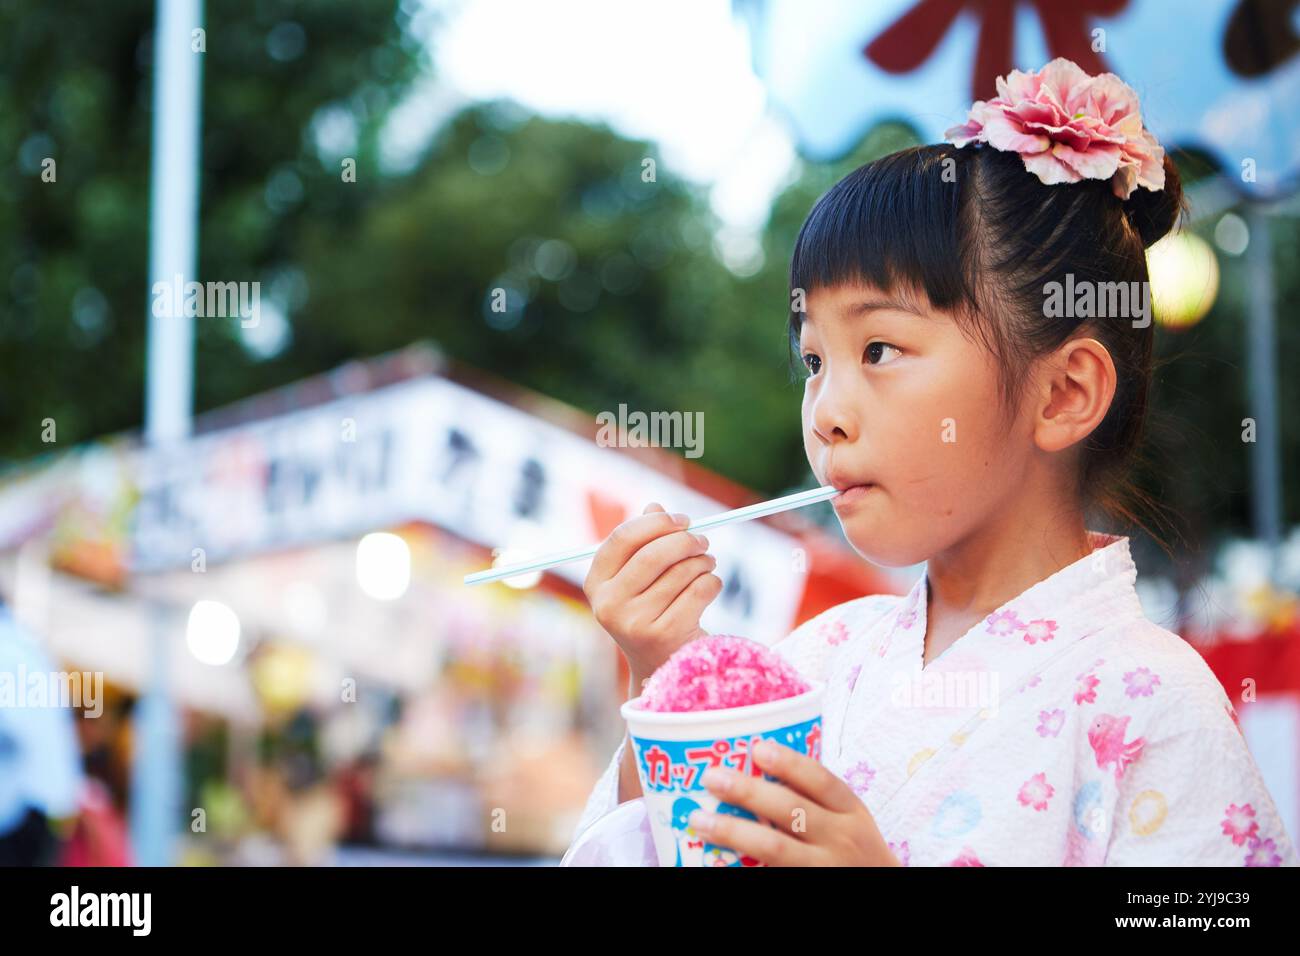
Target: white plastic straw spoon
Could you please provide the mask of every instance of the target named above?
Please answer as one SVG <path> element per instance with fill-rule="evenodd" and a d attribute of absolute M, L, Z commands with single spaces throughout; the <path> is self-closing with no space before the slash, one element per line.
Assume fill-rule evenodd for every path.
<path fill-rule="evenodd" d="M 839 494 L 839 490 L 831 485 L 818 488 L 755 504 L 691 521 L 687 530 L 698 531 L 768 516 L 828 500 Z M 527 561 L 469 574 L 464 577 L 464 585 L 475 585 L 544 570 L 564 564 L 592 558 L 600 545 L 594 545 L 543 556 Z"/>

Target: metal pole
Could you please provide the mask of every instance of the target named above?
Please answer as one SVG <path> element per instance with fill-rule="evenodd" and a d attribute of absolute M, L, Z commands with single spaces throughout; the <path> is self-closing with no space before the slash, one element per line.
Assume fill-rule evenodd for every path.
<path fill-rule="evenodd" d="M 174 283 L 192 281 L 196 274 L 201 64 L 202 52 L 194 51 L 195 31 L 202 27 L 202 0 L 157 0 L 154 44 L 153 131 L 151 171 L 150 282 L 145 422 L 145 442 L 155 448 L 186 440 L 191 430 L 193 382 L 193 319 L 164 310 L 158 296 L 167 295 L 166 306 L 184 296 L 184 286 L 173 296 Z M 169 645 L 175 640 L 173 616 L 160 604 L 152 609 L 150 682 L 135 716 L 136 749 L 132 772 L 130 823 L 135 860 L 139 865 L 158 866 L 174 864 L 174 840 L 179 817 L 182 782 L 179 719 L 169 688 Z"/>
<path fill-rule="evenodd" d="M 1275 279 L 1268 216 L 1252 204 L 1245 209 L 1249 230 L 1248 265 L 1250 305 L 1248 325 L 1247 364 L 1250 416 L 1255 419 L 1255 446 L 1251 450 L 1252 510 L 1255 533 L 1269 548 L 1271 582 L 1277 585 L 1283 516 L 1279 435 L 1276 358 Z"/>

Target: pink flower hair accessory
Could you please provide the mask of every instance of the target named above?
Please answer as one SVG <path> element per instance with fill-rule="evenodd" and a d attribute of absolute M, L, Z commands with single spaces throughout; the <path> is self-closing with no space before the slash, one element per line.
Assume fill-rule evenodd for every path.
<path fill-rule="evenodd" d="M 960 148 L 972 143 L 985 143 L 997 150 L 1019 153 L 1026 169 L 1048 185 L 1091 179 L 1110 180 L 1116 196 L 1126 200 L 1138 186 L 1155 192 L 1165 188 L 1164 151 L 1152 134 L 1144 128 L 1136 92 L 1111 72 L 1092 77 L 1070 60 L 1058 57 L 1036 72 L 1014 71 L 996 81 L 998 96 L 988 101 L 976 101 L 969 110 L 966 124 L 946 130 L 945 139 Z"/>

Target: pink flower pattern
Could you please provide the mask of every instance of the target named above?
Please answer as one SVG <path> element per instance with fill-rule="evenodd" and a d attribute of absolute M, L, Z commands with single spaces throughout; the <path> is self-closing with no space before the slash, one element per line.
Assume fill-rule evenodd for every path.
<path fill-rule="evenodd" d="M 876 771 L 870 767 L 868 763 L 863 760 L 854 765 L 845 773 L 844 778 L 854 792 L 860 796 L 868 791 L 871 783 L 876 775 Z"/>
<path fill-rule="evenodd" d="M 1262 837 L 1259 833 L 1259 824 L 1255 808 L 1249 803 L 1238 805 L 1234 803 L 1227 807 L 1221 825 L 1223 834 L 1230 837 L 1233 843 L 1238 846 L 1245 844 L 1247 849 L 1244 859 L 1244 865 L 1250 867 L 1275 867 L 1281 865 L 1282 859 L 1275 840 Z"/>
<path fill-rule="evenodd" d="M 1133 671 L 1128 672 L 1123 675 L 1123 680 L 1126 685 L 1126 693 L 1132 699 L 1140 696 L 1151 697 L 1155 689 L 1160 683 L 1160 678 L 1145 667 L 1140 667 Z"/>
<path fill-rule="evenodd" d="M 963 848 L 957 857 L 948 864 L 952 867 L 984 867 L 984 865 L 979 859 L 975 851 L 968 846 Z"/>
<path fill-rule="evenodd" d="M 831 645 L 837 645 L 847 640 L 849 636 L 849 632 L 847 627 L 843 621 L 836 619 L 827 626 L 823 626 L 823 632 L 826 637 L 827 643 Z"/>
<path fill-rule="evenodd" d="M 1036 674 L 1019 689 L 1018 693 L 1023 693 L 1027 690 L 1040 684 L 1042 679 L 1040 674 Z"/>
<path fill-rule="evenodd" d="M 1025 627 L 1023 638 L 1025 642 L 1032 645 L 1041 642 L 1051 641 L 1058 626 L 1056 620 L 1038 619 L 1030 622 Z"/>
<path fill-rule="evenodd" d="M 1014 611 L 1009 610 L 993 613 L 986 618 L 987 632 L 998 636 L 1007 636 L 1013 634 L 1024 626 Z"/>
<path fill-rule="evenodd" d="M 1079 683 L 1074 694 L 1074 702 L 1078 705 L 1085 703 L 1092 703 L 1096 701 L 1096 688 L 1101 681 L 1094 674 L 1084 672 L 1076 676 Z"/>
<path fill-rule="evenodd" d="M 1018 801 L 1024 806 L 1028 807 L 1032 806 L 1035 811 L 1047 810 L 1048 802 L 1055 792 L 1053 786 L 1046 781 L 1046 776 L 1044 772 L 1040 772 L 1029 779 L 1021 787 L 1018 794 Z"/>
<path fill-rule="evenodd" d="M 1245 860 L 1245 865 L 1249 867 L 1276 867 L 1281 865 L 1282 860 L 1281 856 L 1277 854 L 1275 841 L 1271 839 L 1252 838 L 1249 844 L 1249 848 Z"/>
<path fill-rule="evenodd" d="M 1234 803 L 1229 805 L 1225 811 L 1225 817 L 1221 824 L 1223 833 L 1231 837 L 1233 843 L 1239 846 L 1243 844 L 1248 840 L 1255 837 L 1259 829 L 1259 823 L 1255 820 L 1256 812 L 1250 803 L 1239 806 Z"/>
<path fill-rule="evenodd" d="M 1060 709 L 1054 709 L 1050 711 L 1041 711 L 1039 715 L 1039 723 L 1036 729 L 1038 734 L 1042 737 L 1058 737 L 1065 721 L 1065 712 Z"/>

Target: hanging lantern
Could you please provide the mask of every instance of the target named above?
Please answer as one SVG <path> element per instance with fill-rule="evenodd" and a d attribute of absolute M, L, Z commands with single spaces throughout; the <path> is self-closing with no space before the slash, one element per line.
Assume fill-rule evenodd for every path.
<path fill-rule="evenodd" d="M 1193 232 L 1178 232 L 1162 238 L 1147 251 L 1147 261 L 1151 287 L 1151 302 L 1155 319 L 1168 328 L 1179 329 L 1193 326 L 1209 311 L 1216 297 L 1219 283 L 1219 270 L 1216 257 L 1210 245 Z"/>

